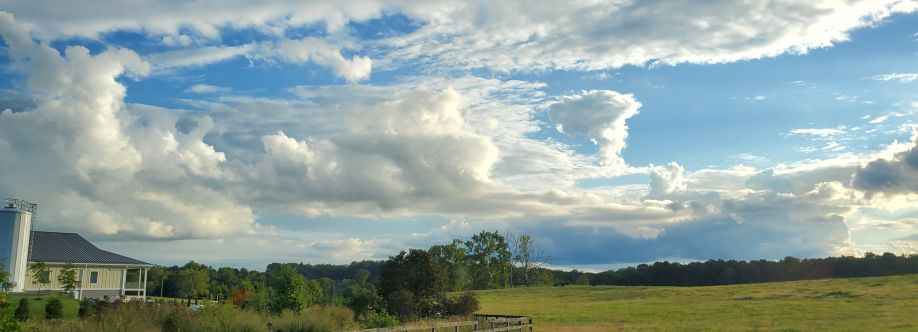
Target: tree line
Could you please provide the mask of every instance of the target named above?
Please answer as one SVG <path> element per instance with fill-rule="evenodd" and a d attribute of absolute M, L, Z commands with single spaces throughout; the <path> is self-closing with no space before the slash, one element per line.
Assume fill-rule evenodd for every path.
<path fill-rule="evenodd" d="M 381 314 L 390 314 L 400 318 L 412 318 L 469 314 L 478 308 L 477 298 L 470 294 L 451 297 L 447 293 L 479 289 L 504 288 L 520 282 L 528 284 L 535 280 L 533 271 L 541 264 L 543 256 L 528 235 L 482 231 L 465 240 L 456 239 L 450 243 L 435 245 L 426 250 L 414 249 L 404 251 L 384 261 L 360 261 L 346 265 L 271 263 L 264 272 L 229 267 L 213 268 L 193 261 L 181 266 L 151 268 L 148 275 L 148 295 L 174 298 L 227 300 L 245 309 L 281 311 L 286 309 L 300 311 L 313 304 L 339 304 L 349 306 L 358 318 Z"/>
<path fill-rule="evenodd" d="M 231 302 L 241 308 L 265 311 L 302 310 L 312 304 L 347 305 L 359 320 L 373 319 L 435 317 L 469 314 L 478 308 L 477 298 L 468 294 L 449 296 L 451 292 L 524 286 L 578 284 L 589 285 L 698 286 L 829 278 L 858 277 L 918 273 L 918 255 L 867 254 L 863 257 L 796 258 L 787 257 L 779 261 L 757 260 L 748 261 L 724 260 L 684 263 L 664 261 L 596 273 L 575 270 L 567 271 L 550 269 L 545 266 L 549 260 L 530 235 L 483 230 L 467 239 L 455 239 L 449 243 L 434 245 L 427 249 L 407 249 L 383 261 L 359 261 L 345 265 L 290 263 L 271 263 L 264 272 L 226 267 L 215 269 L 192 261 L 183 266 L 155 267 L 149 273 L 148 294 L 179 298 L 207 298 Z"/>
<path fill-rule="evenodd" d="M 788 256 L 779 261 L 757 260 L 746 261 L 730 260 L 710 260 L 703 262 L 680 263 L 663 261 L 589 275 L 590 283 L 596 285 L 686 286 L 702 286 L 769 282 L 816 279 L 880 276 L 918 273 L 918 255 L 896 255 L 888 252 L 880 255 L 867 252 L 863 257 L 844 256 L 821 258 L 809 258 L 801 259 Z"/>

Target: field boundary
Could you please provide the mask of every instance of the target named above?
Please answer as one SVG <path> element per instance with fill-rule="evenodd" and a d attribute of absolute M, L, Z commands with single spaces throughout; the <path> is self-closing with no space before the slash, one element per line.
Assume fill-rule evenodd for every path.
<path fill-rule="evenodd" d="M 452 328 L 455 332 L 466 331 L 465 327 L 471 327 L 471 332 L 510 332 L 514 331 L 523 332 L 532 332 L 534 324 L 531 317 L 527 316 L 492 314 L 473 314 L 476 320 L 450 322 L 422 325 L 406 325 L 402 326 L 356 330 L 350 332 L 393 332 L 436 331 L 442 329 L 448 329 Z"/>

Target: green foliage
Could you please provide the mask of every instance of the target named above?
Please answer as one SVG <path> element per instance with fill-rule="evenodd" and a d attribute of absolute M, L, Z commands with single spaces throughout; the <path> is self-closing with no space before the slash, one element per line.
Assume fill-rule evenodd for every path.
<path fill-rule="evenodd" d="M 353 280 L 355 284 L 360 285 L 365 285 L 370 275 L 370 271 L 365 269 L 358 269 L 355 273 L 354 278 Z"/>
<path fill-rule="evenodd" d="M 1 300 L 5 300 L 5 294 L 9 289 L 13 288 L 16 284 L 8 280 L 9 274 L 6 270 L 4 265 L 0 263 L 0 292 L 4 297 L 4 299 L 0 299 Z"/>
<path fill-rule="evenodd" d="M 479 289 L 504 288 L 509 286 L 511 265 L 511 256 L 507 242 L 505 238 L 497 232 L 489 232 L 483 231 L 475 235 L 465 243 L 467 250 L 468 257 L 472 271 L 473 287 Z"/>
<path fill-rule="evenodd" d="M 33 282 L 38 284 L 39 287 L 38 292 L 38 298 L 42 297 L 41 296 L 41 291 L 42 287 L 50 282 L 48 270 L 46 263 L 40 261 L 32 263 L 29 267 L 30 273 L 33 278 Z"/>
<path fill-rule="evenodd" d="M 47 301 L 45 308 L 45 317 L 49 319 L 59 319 L 63 317 L 63 304 L 60 298 L 54 297 Z"/>
<path fill-rule="evenodd" d="M 299 314 L 289 310 L 285 311 L 280 315 L 272 320 L 274 331 L 292 331 L 297 332 L 304 331 L 329 331 L 327 332 L 355 329 L 358 327 L 353 321 L 353 312 L 344 307 L 336 306 L 326 306 L 322 307 L 314 307 Z"/>
<path fill-rule="evenodd" d="M 376 311 L 382 308 L 383 300 L 372 285 L 364 285 L 356 284 L 351 286 L 351 290 L 349 290 L 347 300 L 347 305 L 355 314 L 359 318 Z"/>
<path fill-rule="evenodd" d="M 202 265 L 192 261 L 188 263 L 179 271 L 176 285 L 178 294 L 184 298 L 194 298 L 196 299 L 208 294 L 209 288 L 209 280 L 208 267 Z"/>
<path fill-rule="evenodd" d="M 416 298 L 420 299 L 429 298 L 444 298 L 447 289 L 446 282 L 446 277 L 442 269 L 436 263 L 433 258 L 426 250 L 412 249 L 407 252 L 403 251 L 398 255 L 390 258 L 384 265 L 381 271 L 381 280 L 380 293 L 385 297 L 397 291 L 407 290 Z"/>
<path fill-rule="evenodd" d="M 11 332 L 20 331 L 20 324 L 15 318 L 10 315 L 5 314 L 0 317 L 0 332 Z"/>
<path fill-rule="evenodd" d="M 419 301 L 411 291 L 406 289 L 401 289 L 389 293 L 386 297 L 387 308 L 388 312 L 403 320 L 415 319 L 418 318 L 423 310 Z"/>
<path fill-rule="evenodd" d="M 607 271 L 590 275 L 590 284 L 619 285 L 689 286 L 720 285 L 834 278 L 842 278 L 910 274 L 918 273 L 918 255 L 897 255 L 890 253 L 879 255 L 868 253 L 861 257 L 844 256 L 837 257 L 800 259 L 792 257 L 786 257 L 779 261 L 755 260 L 747 261 L 725 260 L 712 260 L 684 264 L 664 261 Z"/>
<path fill-rule="evenodd" d="M 275 266 L 266 272 L 270 288 L 274 290 L 275 294 L 272 309 L 277 312 L 287 309 L 297 313 L 301 313 L 310 305 L 322 298 L 322 289 L 320 284 L 314 280 L 308 280 L 297 272 L 291 265 L 284 264 L 284 265 Z"/>
<path fill-rule="evenodd" d="M 28 298 L 21 298 L 15 311 L 14 316 L 18 321 L 25 321 L 29 319 L 30 315 L 30 304 Z"/>
<path fill-rule="evenodd" d="M 397 317 L 394 316 L 385 311 L 380 310 L 378 311 L 374 311 L 366 315 L 363 321 L 363 328 L 367 329 L 374 328 L 381 328 L 398 326 L 400 322 Z"/>
<path fill-rule="evenodd" d="M 73 291 L 79 286 L 79 282 L 77 279 L 76 272 L 73 264 L 68 263 L 61 269 L 60 273 L 57 277 L 57 280 L 64 292 L 68 294 L 73 294 Z"/>
<path fill-rule="evenodd" d="M 353 313 L 345 307 L 313 307 L 302 313 L 295 313 L 288 310 L 278 315 L 259 313 L 249 310 L 238 310 L 233 305 L 212 303 L 206 304 L 194 311 L 184 306 L 171 303 L 145 303 L 137 301 L 108 303 L 94 300 L 91 306 L 95 306 L 94 313 L 82 319 L 58 321 L 40 320 L 31 320 L 27 322 L 24 330 L 31 331 L 192 331 L 214 332 L 233 331 L 247 332 L 264 331 L 271 323 L 272 331 L 338 331 L 356 329 L 357 325 L 353 321 Z"/>
<path fill-rule="evenodd" d="M 13 284 L 6 281 L 8 277 L 8 274 L 5 270 L 2 264 L 0 264 L 0 280 L 3 284 L 0 288 L 0 332 L 15 331 L 19 331 L 20 327 L 19 322 L 13 312 L 12 306 L 7 301 L 8 297 L 7 290 L 13 286 Z M 26 301 L 26 309 L 28 309 L 28 301 Z M 16 310 L 18 311 L 18 306 Z"/>
<path fill-rule="evenodd" d="M 90 299 L 84 299 L 80 301 L 78 311 L 78 317 L 84 319 L 91 316 L 95 314 L 95 310 L 94 301 Z"/>
<path fill-rule="evenodd" d="M 434 245 L 428 251 L 434 260 L 444 272 L 447 275 L 448 291 L 460 291 L 470 289 L 472 282 L 469 271 L 469 259 L 463 247 L 463 243 L 458 239 L 447 245 Z"/>
<path fill-rule="evenodd" d="M 534 283 L 537 285 L 546 286 L 555 284 L 557 281 L 552 271 L 544 269 L 534 270 L 533 273 L 535 277 Z"/>
<path fill-rule="evenodd" d="M 456 296 L 443 299 L 440 304 L 440 314 L 444 316 L 469 316 L 478 310 L 480 306 L 478 296 L 472 292 L 466 292 Z"/>

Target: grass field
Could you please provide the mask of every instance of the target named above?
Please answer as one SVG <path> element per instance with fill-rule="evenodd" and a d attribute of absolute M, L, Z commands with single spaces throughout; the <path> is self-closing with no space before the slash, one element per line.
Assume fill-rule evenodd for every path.
<path fill-rule="evenodd" d="M 583 286 L 520 288 L 480 291 L 481 313 L 519 314 L 532 316 L 538 331 L 603 331 L 626 330 L 763 330 L 800 331 L 823 330 L 867 331 L 886 330 L 918 330 L 918 275 L 903 276 L 803 281 L 707 287 L 653 287 Z"/>
<path fill-rule="evenodd" d="M 14 306 L 18 306 L 20 298 L 25 297 L 29 299 L 29 305 L 30 317 L 34 319 L 44 318 L 45 314 L 45 305 L 52 297 L 58 297 L 62 300 L 63 308 L 63 319 L 72 319 L 76 317 L 79 309 L 79 301 L 65 296 L 56 295 L 51 292 L 47 292 L 42 295 L 41 300 L 37 300 L 35 294 L 11 294 L 7 300 L 7 302 Z"/>

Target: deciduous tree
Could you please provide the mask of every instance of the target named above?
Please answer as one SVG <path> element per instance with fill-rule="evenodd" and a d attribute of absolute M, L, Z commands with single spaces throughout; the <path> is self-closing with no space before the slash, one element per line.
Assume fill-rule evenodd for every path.
<path fill-rule="evenodd" d="M 57 276 L 57 280 L 64 292 L 73 297 L 74 290 L 80 286 L 80 282 L 77 278 L 75 269 L 73 264 L 68 263 L 60 270 L 60 274 Z"/>
<path fill-rule="evenodd" d="M 45 262 L 38 261 L 31 264 L 29 268 L 32 278 L 33 282 L 39 285 L 37 297 L 40 299 L 41 295 L 42 287 L 50 282 L 49 274 L 49 270 Z"/>

